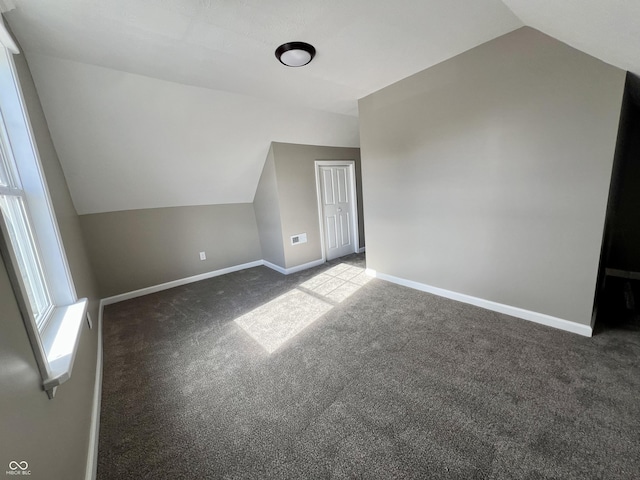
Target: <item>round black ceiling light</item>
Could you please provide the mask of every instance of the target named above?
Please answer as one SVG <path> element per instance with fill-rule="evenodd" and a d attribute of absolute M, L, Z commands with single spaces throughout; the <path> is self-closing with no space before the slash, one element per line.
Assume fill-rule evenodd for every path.
<path fill-rule="evenodd" d="M 309 64 L 317 52 L 314 47 L 308 43 L 295 41 L 297 42 L 289 42 L 279 46 L 275 51 L 276 58 L 284 65 L 291 67 L 299 67 Z"/>

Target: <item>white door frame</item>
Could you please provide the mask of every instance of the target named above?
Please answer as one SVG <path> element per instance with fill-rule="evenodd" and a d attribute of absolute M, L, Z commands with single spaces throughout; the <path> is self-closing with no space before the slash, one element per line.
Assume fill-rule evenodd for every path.
<path fill-rule="evenodd" d="M 353 207 L 352 225 L 354 242 L 354 253 L 359 253 L 358 209 L 358 205 L 357 200 L 355 160 L 315 160 L 315 168 L 316 186 L 318 210 L 320 233 L 322 256 L 323 263 L 326 262 L 326 252 L 325 239 L 324 218 L 322 200 L 322 194 L 320 176 L 320 167 L 325 166 L 345 166 L 349 167 L 351 192 L 351 203 Z"/>

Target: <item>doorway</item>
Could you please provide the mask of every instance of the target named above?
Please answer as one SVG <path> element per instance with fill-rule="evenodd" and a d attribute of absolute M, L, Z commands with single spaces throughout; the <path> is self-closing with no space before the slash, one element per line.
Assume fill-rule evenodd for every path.
<path fill-rule="evenodd" d="M 357 253 L 359 244 L 358 233 L 357 202 L 355 176 L 355 162 L 351 160 L 339 161 L 323 161 L 319 160 L 315 162 L 318 203 L 323 260 L 330 260 L 353 253 Z"/>

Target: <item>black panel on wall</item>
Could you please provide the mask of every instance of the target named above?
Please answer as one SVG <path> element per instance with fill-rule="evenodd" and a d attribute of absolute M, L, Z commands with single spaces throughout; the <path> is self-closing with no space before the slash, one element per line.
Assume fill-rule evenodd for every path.
<path fill-rule="evenodd" d="M 640 324 L 640 245 L 640 77 L 628 73 L 627 75 L 611 182 L 601 260 L 599 289 L 596 302 L 598 309 L 598 322 L 610 324 L 629 322 Z"/>

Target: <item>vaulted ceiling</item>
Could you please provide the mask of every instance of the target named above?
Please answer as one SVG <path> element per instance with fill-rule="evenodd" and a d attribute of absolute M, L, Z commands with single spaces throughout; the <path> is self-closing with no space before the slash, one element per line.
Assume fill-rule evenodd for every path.
<path fill-rule="evenodd" d="M 338 123 L 349 124 L 343 117 L 357 117 L 357 100 L 383 87 L 522 26 L 528 25 L 615 66 L 640 73 L 640 1 L 632 0 L 418 0 L 145 0 L 12 0 L 16 8 L 4 14 L 28 58 L 78 211 L 86 213 L 153 206 L 251 201 L 266 150 L 266 138 L 281 141 L 322 143 L 349 146 L 357 145 L 357 120 L 345 128 L 353 130 L 335 138 L 312 134 L 319 127 L 317 115 L 337 115 Z M 236 194 L 166 198 L 155 201 L 136 201 L 121 192 L 108 194 L 115 185 L 104 185 L 104 172 L 87 166 L 87 152 L 73 144 L 79 128 L 87 129 L 88 105 L 78 106 L 75 112 L 60 100 L 66 93 L 61 85 L 82 90 L 85 78 L 110 76 L 105 69 L 211 90 L 212 95 L 239 95 L 260 101 L 265 126 L 274 122 L 267 114 L 271 104 L 281 109 L 280 131 L 274 133 L 267 129 L 258 137 L 247 136 L 239 148 L 224 147 L 225 133 L 216 140 L 226 159 L 216 158 L 207 142 L 201 144 L 193 164 L 193 178 L 185 178 L 186 183 L 222 171 L 239 186 L 214 184 L 212 190 L 224 187 Z M 299 39 L 313 44 L 319 53 L 310 65 L 299 69 L 285 67 L 276 61 L 273 50 L 282 43 Z M 148 183 L 148 200 L 164 181 L 151 182 L 145 169 L 161 159 L 164 146 L 147 159 L 142 144 L 134 156 L 141 163 L 140 180 Z M 138 188 L 135 169 L 121 158 L 99 158 L 127 177 Z M 83 132 L 93 150 L 114 142 L 100 132 Z M 113 79 L 125 91 L 132 77 Z M 105 199 L 90 202 L 89 195 L 98 196 L 102 185 Z M 322 125 L 334 124 L 334 117 L 323 117 Z M 300 134 L 287 137 L 293 123 Z M 128 155 L 124 146 L 112 156 Z M 146 87 L 139 86 L 128 93 L 145 91 Z M 71 120 L 76 130 L 64 127 Z M 195 109 L 201 100 L 191 99 Z M 229 162 L 241 164 L 234 170 Z M 100 101 L 94 108 L 105 108 Z M 248 185 L 243 191 L 241 181 Z"/>
<path fill-rule="evenodd" d="M 338 113 L 357 115 L 357 98 L 523 25 L 500 0 L 407 0 L 390 2 L 386 0 L 58 0 L 17 0 L 16 9 L 8 14 L 10 24 L 27 53 L 33 52 L 102 66 L 191 85 L 252 95 Z M 279 44 L 301 39 L 316 46 L 319 55 L 307 68 L 297 70 L 285 68 L 275 60 L 274 51 Z"/>

